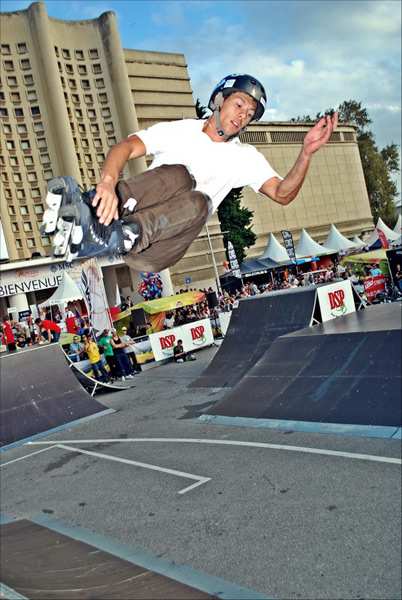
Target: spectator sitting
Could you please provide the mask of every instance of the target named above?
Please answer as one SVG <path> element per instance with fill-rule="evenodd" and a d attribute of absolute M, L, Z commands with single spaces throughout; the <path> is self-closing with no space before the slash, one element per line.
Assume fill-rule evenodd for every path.
<path fill-rule="evenodd" d="M 166 312 L 166 313 L 163 325 L 164 329 L 170 329 L 174 327 L 175 325 L 175 317 L 173 312 Z"/>
<path fill-rule="evenodd" d="M 58 324 L 53 321 L 46 319 L 42 320 L 40 317 L 35 320 L 35 324 L 37 324 L 41 332 L 49 343 L 58 342 L 60 337 L 61 329 Z"/>
<path fill-rule="evenodd" d="M 69 347 L 69 353 L 68 355 L 70 359 L 74 362 L 78 362 L 84 359 L 84 346 L 81 342 L 81 339 L 79 335 L 74 335 L 73 340 Z"/>
<path fill-rule="evenodd" d="M 173 352 L 174 361 L 177 363 L 182 363 L 189 360 L 196 360 L 195 356 L 190 353 L 187 353 L 184 351 L 183 342 L 180 338 L 174 347 Z"/>
<path fill-rule="evenodd" d="M 83 338 L 84 345 L 84 349 L 88 356 L 94 375 L 95 379 L 99 379 L 104 382 L 109 381 L 109 376 L 106 370 L 103 365 L 100 352 L 97 344 L 90 335 L 84 335 Z"/>

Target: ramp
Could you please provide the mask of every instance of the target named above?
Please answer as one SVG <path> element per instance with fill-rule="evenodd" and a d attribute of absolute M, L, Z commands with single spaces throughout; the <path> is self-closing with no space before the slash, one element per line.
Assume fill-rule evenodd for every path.
<path fill-rule="evenodd" d="M 254 366 L 257 361 L 267 350 L 277 337 L 302 328 L 312 324 L 316 299 L 316 288 L 295 288 L 240 300 L 238 308 L 233 311 L 228 331 L 219 351 L 206 369 L 196 381 L 192 383 L 190 387 L 233 387 Z"/>
<path fill-rule="evenodd" d="M 395 303 L 378 305 L 328 322 L 280 337 L 235 388 L 210 410 L 207 414 L 267 419 L 401 427 L 401 304 Z"/>
<path fill-rule="evenodd" d="M 57 343 L 3 356 L 0 360 L 1 375 L 0 390 L 0 446 L 4 446 L 34 435 L 82 418 L 111 411 L 90 396 L 82 387 L 68 366 L 63 352 Z"/>

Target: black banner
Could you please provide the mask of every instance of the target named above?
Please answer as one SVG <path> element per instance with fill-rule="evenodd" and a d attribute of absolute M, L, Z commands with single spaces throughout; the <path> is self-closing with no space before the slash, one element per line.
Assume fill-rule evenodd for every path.
<path fill-rule="evenodd" d="M 290 259 L 296 263 L 296 256 L 294 244 L 292 234 L 290 231 L 286 230 L 281 230 L 282 237 L 284 242 L 284 245 L 286 249 Z"/>

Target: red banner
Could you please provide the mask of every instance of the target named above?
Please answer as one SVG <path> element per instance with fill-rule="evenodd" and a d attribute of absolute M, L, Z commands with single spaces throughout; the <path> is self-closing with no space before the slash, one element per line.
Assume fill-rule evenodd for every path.
<path fill-rule="evenodd" d="M 384 233 L 381 229 L 377 228 L 376 229 L 377 233 L 380 240 L 381 244 L 383 248 L 388 249 L 389 247 L 388 241 Z"/>
<path fill-rule="evenodd" d="M 383 275 L 374 276 L 365 278 L 364 283 L 365 294 L 369 302 L 374 300 L 378 293 L 385 291 L 385 276 Z"/>

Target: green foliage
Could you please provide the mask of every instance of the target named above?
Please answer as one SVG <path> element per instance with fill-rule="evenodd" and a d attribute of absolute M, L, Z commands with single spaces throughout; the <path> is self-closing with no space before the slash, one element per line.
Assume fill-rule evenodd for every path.
<path fill-rule="evenodd" d="M 355 126 L 357 131 L 357 138 L 367 190 L 374 222 L 380 217 L 392 227 L 396 221 L 397 216 L 394 202 L 398 195 L 397 187 L 391 176 L 399 171 L 399 150 L 397 144 L 391 144 L 380 150 L 376 145 L 374 135 L 368 128 L 372 121 L 369 116 L 367 109 L 363 107 L 361 103 L 354 100 L 347 100 L 338 106 L 339 122 Z M 295 122 L 312 121 L 309 116 L 303 116 L 291 120 Z M 325 114 L 333 113 L 335 109 L 328 109 Z M 323 116 L 318 113 L 317 118 Z"/>
<path fill-rule="evenodd" d="M 199 119 L 201 119 L 205 118 L 208 112 L 208 109 L 201 104 L 199 99 L 197 97 L 195 109 L 196 110 L 196 114 Z"/>
<path fill-rule="evenodd" d="M 218 215 L 222 231 L 224 232 L 224 238 L 225 242 L 230 241 L 232 242 L 239 264 L 245 259 L 245 249 L 253 245 L 256 240 L 256 235 L 252 230 L 250 224 L 253 214 L 251 210 L 241 206 L 242 188 L 235 188 L 227 195 L 218 208 Z"/>

